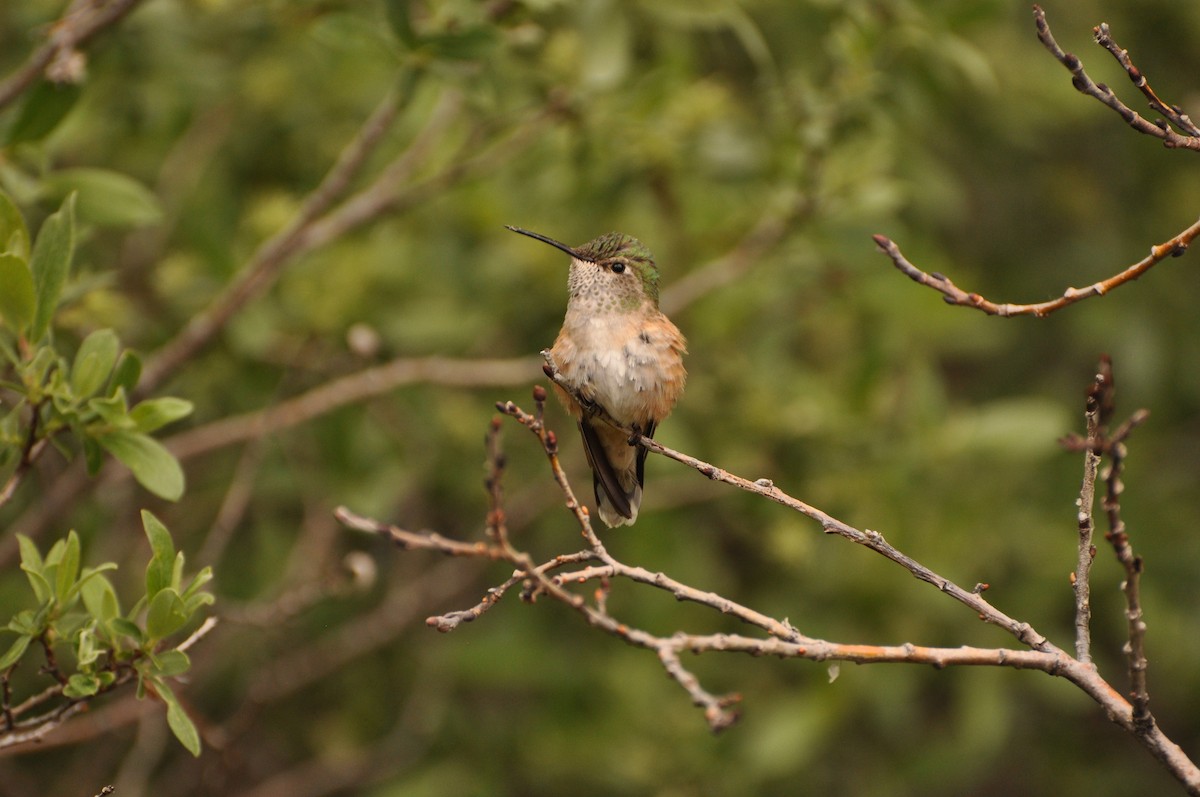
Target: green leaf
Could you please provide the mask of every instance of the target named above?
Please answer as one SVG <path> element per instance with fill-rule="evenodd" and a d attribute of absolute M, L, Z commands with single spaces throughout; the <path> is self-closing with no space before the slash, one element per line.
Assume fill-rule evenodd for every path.
<path fill-rule="evenodd" d="M 183 599 L 187 601 L 197 593 L 201 588 L 205 584 L 212 580 L 213 574 L 211 566 L 206 566 L 199 571 L 193 578 L 191 582 L 182 595 Z"/>
<path fill-rule="evenodd" d="M 167 707 L 167 717 L 169 726 L 177 739 L 194 756 L 199 757 L 201 750 L 201 743 L 196 727 L 184 710 L 173 692 L 163 683 L 155 678 L 154 683 L 155 688 Z"/>
<path fill-rule="evenodd" d="M 146 597 L 152 600 L 159 591 L 170 586 L 175 556 L 173 541 L 168 530 L 157 517 L 147 510 L 142 510 L 141 515 L 144 530 L 151 547 L 152 555 L 146 571 Z"/>
<path fill-rule="evenodd" d="M 106 397 L 94 397 L 88 400 L 87 405 L 88 409 L 96 413 L 103 421 L 116 429 L 123 429 L 134 430 L 134 423 L 130 417 L 124 390 L 122 387 L 114 395 Z"/>
<path fill-rule="evenodd" d="M 145 637 L 140 627 L 135 623 L 127 618 L 121 617 L 116 617 L 111 621 L 110 625 L 114 631 L 130 638 L 140 647 L 144 646 L 145 642 Z"/>
<path fill-rule="evenodd" d="M 46 333 L 56 309 L 69 272 L 75 245 L 75 196 L 71 195 L 66 198 L 59 211 L 49 216 L 43 223 L 33 247 L 30 263 L 37 295 L 36 309 L 29 337 L 34 342 L 39 341 Z"/>
<path fill-rule="evenodd" d="M 93 476 L 98 473 L 103 464 L 104 458 L 104 452 L 102 448 L 94 438 L 84 436 L 82 440 L 82 444 L 86 467 L 89 476 Z"/>
<path fill-rule="evenodd" d="M 71 530 L 68 535 L 58 567 L 56 582 L 56 595 L 60 603 L 65 603 L 68 595 L 77 582 L 79 571 L 81 554 L 79 537 L 75 531 Z"/>
<path fill-rule="evenodd" d="M 20 635 L 9 648 L 7 652 L 2 656 L 0 656 L 0 672 L 5 671 L 20 660 L 31 641 L 32 637 L 28 635 Z"/>
<path fill-rule="evenodd" d="M 187 672 L 190 667 L 190 659 L 184 651 L 178 650 L 169 650 L 154 655 L 155 674 L 162 677 L 174 677 Z"/>
<path fill-rule="evenodd" d="M 44 568 L 44 562 L 34 542 L 29 538 L 22 534 L 15 534 L 17 538 L 22 566 L 27 566 L 39 572 Z"/>
<path fill-rule="evenodd" d="M 436 57 L 447 60 L 474 60 L 484 57 L 497 41 L 494 31 L 488 27 L 477 27 L 454 32 L 427 36 L 422 39 L 422 46 L 430 48 Z"/>
<path fill-rule="evenodd" d="M 54 130 L 75 104 L 81 93 L 81 87 L 74 84 L 57 84 L 44 79 L 28 93 L 4 138 L 4 145 L 9 146 L 23 142 L 40 140 Z"/>
<path fill-rule="evenodd" d="M 31 402 L 37 402 L 43 399 L 39 389 L 45 384 L 48 373 L 58 360 L 53 348 L 49 346 L 45 346 L 38 349 L 31 360 L 26 363 L 21 374 L 22 381 L 30 393 L 29 397 Z"/>
<path fill-rule="evenodd" d="M 79 668 L 87 668 L 101 656 L 103 650 L 96 645 L 96 637 L 93 629 L 84 629 L 79 634 L 78 641 L 76 647 L 76 663 Z"/>
<path fill-rule="evenodd" d="M 19 612 L 11 619 L 5 628 L 16 633 L 27 636 L 36 637 L 44 630 L 42 620 L 42 612 L 27 609 Z"/>
<path fill-rule="evenodd" d="M 185 625 L 189 617 L 185 606 L 178 593 L 173 588 L 166 588 L 158 592 L 150 602 L 146 618 L 146 635 L 150 641 L 162 639 L 176 632 Z"/>
<path fill-rule="evenodd" d="M 137 227 L 156 223 L 162 218 L 162 211 L 157 199 L 145 186 L 124 174 L 103 169 L 79 168 L 62 170 L 48 174 L 43 179 L 43 186 L 50 197 L 66 196 L 72 192 L 78 193 L 78 214 L 80 219 L 100 226 L 113 227 Z"/>
<path fill-rule="evenodd" d="M 185 557 L 182 551 L 176 554 L 173 564 L 170 587 L 177 592 L 181 589 L 182 583 L 182 576 Z"/>
<path fill-rule="evenodd" d="M 69 677 L 67 686 L 63 690 L 63 695 L 69 698 L 81 698 L 93 696 L 98 692 L 100 685 L 99 679 L 96 676 L 88 674 L 76 673 Z"/>
<path fill-rule="evenodd" d="M 177 460 L 160 443 L 143 434 L 118 430 L 98 437 L 98 442 L 115 457 L 129 468 L 137 480 L 149 491 L 168 500 L 177 500 L 183 495 L 185 483 L 183 472 Z"/>
<path fill-rule="evenodd" d="M 195 614 L 201 607 L 215 603 L 215 598 L 211 593 L 205 592 L 198 592 L 185 597 L 185 610 L 189 618 Z"/>
<path fill-rule="evenodd" d="M 93 332 L 85 338 L 76 354 L 72 368 L 70 382 L 72 390 L 76 397 L 81 399 L 93 395 L 103 387 L 112 371 L 118 356 L 120 345 L 116 333 L 110 329 L 101 329 Z"/>
<path fill-rule="evenodd" d="M 133 391 L 139 380 L 142 367 L 141 359 L 133 351 L 126 350 L 121 355 L 113 372 L 110 382 L 108 391 L 109 395 L 115 395 L 119 390 L 127 394 Z"/>
<path fill-rule="evenodd" d="M 14 332 L 22 333 L 33 320 L 36 306 L 36 294 L 32 274 L 26 261 L 16 254 L 0 254 L 0 314 Z"/>
<path fill-rule="evenodd" d="M 32 540 L 19 533 L 17 536 L 21 559 L 21 568 L 26 574 L 32 589 L 39 604 L 43 604 L 49 601 L 54 593 L 44 573 L 46 565 Z"/>
<path fill-rule="evenodd" d="M 186 400 L 173 397 L 163 397 L 144 401 L 135 406 L 129 414 L 139 432 L 148 433 L 189 415 L 193 410 L 193 404 Z"/>
<path fill-rule="evenodd" d="M 27 228 L 23 217 L 16 205 L 6 193 L 0 190 L 0 253 L 5 253 L 13 255 L 24 261 L 28 261 L 30 240 Z"/>
<path fill-rule="evenodd" d="M 91 617 L 102 624 L 106 624 L 118 617 L 120 612 L 118 599 L 114 588 L 109 580 L 101 575 L 89 573 L 82 582 L 80 590 L 83 603 Z"/>
<path fill-rule="evenodd" d="M 384 0 L 384 7 L 387 20 L 391 29 L 401 44 L 408 48 L 414 48 L 417 43 L 417 37 L 413 29 L 409 15 L 411 3 L 407 0 Z"/>

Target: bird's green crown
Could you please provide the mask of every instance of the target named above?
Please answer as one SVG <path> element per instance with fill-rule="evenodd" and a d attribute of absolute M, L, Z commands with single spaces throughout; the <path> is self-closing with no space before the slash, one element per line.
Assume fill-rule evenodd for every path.
<path fill-rule="evenodd" d="M 659 295 L 658 287 L 660 275 L 650 250 L 637 239 L 621 233 L 613 232 L 603 235 L 577 248 L 578 256 L 601 265 L 623 262 L 640 277 L 645 293 L 657 306 Z"/>

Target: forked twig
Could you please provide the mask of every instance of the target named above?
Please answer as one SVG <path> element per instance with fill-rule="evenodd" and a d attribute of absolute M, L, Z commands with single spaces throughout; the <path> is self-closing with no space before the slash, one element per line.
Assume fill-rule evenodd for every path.
<path fill-rule="evenodd" d="M 546 390 L 535 387 L 535 413 L 528 413 L 510 401 L 498 404 L 498 409 L 530 430 L 539 440 L 567 508 L 586 543 L 583 550 L 551 557 L 537 564 L 531 555 L 514 547 L 504 526 L 503 493 L 498 484 L 504 468 L 496 423 L 490 427 L 488 439 L 489 542 L 463 543 L 429 532 L 415 533 L 358 516 L 343 507 L 336 514 L 347 525 L 386 536 L 403 547 L 432 549 L 448 555 L 472 555 L 506 560 L 516 568 L 510 577 L 494 588 L 474 607 L 429 618 L 426 623 L 444 632 L 481 617 L 518 584 L 524 584 L 521 597 L 532 602 L 541 595 L 569 607 L 591 624 L 631 645 L 654 651 L 662 667 L 704 712 L 710 729 L 720 731 L 737 721 L 740 695 L 719 696 L 709 691 L 681 664 L 680 653 L 734 652 L 821 661 L 846 661 L 858 663 L 918 663 L 936 666 L 998 666 L 1036 670 L 1067 679 L 1097 702 L 1114 722 L 1132 733 L 1194 794 L 1200 794 L 1200 769 L 1157 726 L 1135 684 L 1133 705 L 1108 683 L 1087 658 L 1070 656 L 1026 624 L 1006 616 L 981 597 L 983 585 L 968 592 L 898 551 L 875 532 L 858 530 L 785 493 L 767 479 L 752 481 L 671 449 L 628 429 L 631 445 L 639 445 L 689 466 L 707 477 L 765 497 L 818 521 L 825 532 L 841 536 L 878 552 L 977 612 L 981 619 L 1004 628 L 1028 648 L 936 648 L 907 644 L 896 646 L 839 643 L 806 636 L 785 620 L 774 619 L 721 595 L 691 587 L 666 575 L 623 563 L 610 554 L 591 526 L 589 511 L 578 500 L 559 462 L 557 435 L 546 427 L 543 415 Z M 629 625 L 610 614 L 606 596 L 621 581 L 654 587 L 736 618 L 766 635 L 677 633 L 662 637 Z M 1114 439 L 1089 426 L 1089 438 L 1068 437 L 1064 444 L 1112 451 Z M 1131 675 L 1145 675 L 1141 639 L 1130 640 L 1137 657 L 1131 657 Z M 1096 406 L 1096 421 L 1107 420 L 1107 394 L 1096 393 L 1088 404 Z M 572 589 L 593 582 L 598 584 L 591 601 Z M 1105 475 L 1110 493 L 1120 493 L 1111 468 Z M 1126 434 L 1144 417 L 1139 413 L 1119 428 Z M 550 361 L 546 372 L 561 385 Z M 1111 518 L 1120 509 L 1105 502 Z M 1109 534 L 1116 547 L 1121 534 Z M 606 418 L 603 408 L 597 408 L 597 417 Z M 565 565 L 580 565 L 577 569 L 563 571 Z M 1131 605 L 1137 604 L 1135 586 Z"/>
<path fill-rule="evenodd" d="M 994 302 L 977 293 L 965 291 L 943 274 L 925 271 L 912 264 L 889 237 L 874 234 L 873 239 L 880 250 L 889 257 L 896 268 L 914 281 L 940 293 L 948 304 L 975 308 L 989 315 L 1004 316 L 1027 315 L 1041 317 L 1088 298 L 1103 295 L 1138 278 L 1168 257 L 1181 257 L 1200 232 L 1200 219 L 1170 240 L 1152 247 L 1149 255 L 1112 276 L 1082 288 L 1069 287 L 1057 298 L 1042 302 L 1022 304 Z M 1113 41 L 1108 25 L 1103 23 L 1094 29 L 1095 40 L 1112 54 L 1155 110 L 1167 117 L 1154 124 L 1138 114 L 1122 102 L 1108 86 L 1095 83 L 1087 73 L 1078 57 L 1063 50 L 1054 38 L 1042 8 L 1033 6 L 1038 38 L 1046 49 L 1073 74 L 1072 83 L 1077 90 L 1098 100 L 1114 110 L 1136 131 L 1162 139 L 1166 147 L 1200 151 L 1200 131 L 1183 110 L 1160 99 L 1139 69 L 1134 65 L 1127 52 Z"/>
<path fill-rule="evenodd" d="M 964 291 L 945 275 L 935 272 L 926 272 L 911 263 L 892 240 L 882 235 L 874 235 L 873 239 L 880 250 L 890 258 L 897 269 L 914 281 L 941 293 L 946 304 L 970 307 L 991 315 L 1008 317 L 1025 315 L 1044 317 L 1055 311 L 1089 298 L 1104 295 L 1115 289 L 1140 277 L 1156 265 L 1169 257 L 1179 257 L 1186 253 L 1193 240 L 1200 235 L 1200 219 L 1168 241 L 1152 247 L 1148 256 L 1110 277 L 1083 288 L 1069 287 L 1057 298 L 1043 302 L 1026 304 L 996 303 L 976 293 Z"/>

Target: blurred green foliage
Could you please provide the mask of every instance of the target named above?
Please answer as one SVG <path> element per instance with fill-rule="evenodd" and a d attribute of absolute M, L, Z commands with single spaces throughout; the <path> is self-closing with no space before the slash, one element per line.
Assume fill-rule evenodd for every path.
<path fill-rule="evenodd" d="M 0 116 L 0 186 L 16 203 L 0 209 L 0 243 L 12 256 L 75 204 L 76 254 L 51 331 L 62 353 L 62 385 L 100 390 L 115 337 L 148 359 L 224 292 L 261 244 L 288 224 L 380 99 L 401 84 L 412 92 L 351 191 L 362 188 L 418 140 L 406 184 L 431 186 L 385 215 L 293 261 L 164 387 L 196 407 L 180 434 L 156 433 L 170 453 L 232 416 L 255 411 L 397 357 L 523 358 L 551 343 L 565 305 L 565 259 L 502 230 L 512 223 L 577 243 L 614 228 L 648 242 L 664 274 L 664 305 L 689 339 L 689 389 L 659 438 L 749 478 L 763 477 L 852 524 L 878 529 L 903 550 L 964 586 L 987 581 L 993 603 L 1069 647 L 1079 458 L 1059 453 L 1055 438 L 1082 425 L 1083 395 L 1101 351 L 1114 356 L 1120 416 L 1145 405 L 1154 416 L 1131 440 L 1123 506 L 1135 550 L 1144 557 L 1151 693 L 1161 726 L 1188 751 L 1200 739 L 1195 481 L 1200 470 L 1200 335 L 1187 258 L 1165 262 L 1140 282 L 1042 320 L 991 318 L 944 303 L 891 268 L 869 237 L 887 233 L 918 264 L 998 301 L 1038 301 L 1112 274 L 1194 221 L 1200 195 L 1185 152 L 1168 152 L 1071 88 L 1069 75 L 1037 44 L 1028 5 L 980 0 L 566 0 L 401 2 L 157 0 L 88 44 L 87 80 L 74 90 L 37 85 Z M 523 402 L 540 375 L 533 356 L 526 379 L 410 384 L 276 431 L 182 456 L 189 490 L 178 504 L 162 504 L 119 474 L 71 485 L 72 464 L 50 451 L 0 515 L 0 605 L 18 605 L 17 532 L 56 538 L 72 527 L 90 557 L 138 569 L 137 511 L 149 504 L 193 560 L 213 569 L 222 625 L 194 647 L 184 703 L 216 748 L 195 761 L 113 700 L 72 721 L 83 741 L 0 761 L 0 793 L 83 793 L 106 782 L 154 794 L 1088 794 L 1170 793 L 1174 781 L 1069 684 L 1018 671 L 840 667 L 710 656 L 688 661 L 709 689 L 744 694 L 744 723 L 716 739 L 653 657 L 595 633 L 558 606 L 506 603 L 447 637 L 431 633 L 422 617 L 474 604 L 505 568 L 399 553 L 336 528 L 329 511 L 339 504 L 405 525 L 469 538 L 483 527 L 482 437 L 497 398 Z M 614 555 L 788 619 L 803 633 L 847 642 L 1006 645 L 1010 639 L 903 572 L 781 510 L 652 457 L 638 526 L 605 536 Z M 1079 1 L 1045 6 L 1059 42 L 1138 108 L 1138 95 L 1089 32 L 1105 20 L 1163 97 L 1196 111 L 1200 7 L 1184 3 Z M 534 442 L 516 428 L 507 433 L 509 508 L 517 544 L 544 557 L 578 545 Z M 609 600 L 618 618 L 656 632 L 730 630 L 727 619 L 622 585 Z M 1122 685 L 1124 626 L 1118 569 L 1102 544 L 1093 579 L 1097 664 Z M 0 75 L 16 68 L 64 4 L 38 0 L 0 5 Z M 4 318 L 40 330 L 40 294 L 2 257 Z M 747 262 L 714 261 L 775 220 L 783 232 Z M 582 454 L 563 415 L 553 415 L 577 489 L 588 484 Z M 380 563 L 377 580 L 341 565 L 361 549 Z M 147 416 L 178 418 L 183 405 L 153 405 Z"/>

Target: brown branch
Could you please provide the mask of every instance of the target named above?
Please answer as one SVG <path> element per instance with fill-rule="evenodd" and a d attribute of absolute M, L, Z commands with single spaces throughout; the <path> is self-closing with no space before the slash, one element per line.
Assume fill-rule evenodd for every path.
<path fill-rule="evenodd" d="M 55 683 L 32 695 L 16 706 L 8 706 L 11 699 L 7 692 L 7 678 L 5 678 L 5 729 L 0 734 L 0 755 L 20 753 L 33 744 L 42 744 L 46 737 L 73 717 L 89 709 L 93 701 L 135 680 L 137 673 L 133 665 L 127 662 L 116 663 L 111 667 L 115 677 L 112 682 L 100 687 L 96 693 L 87 697 L 68 698 L 62 693 L 69 679 L 60 671 L 51 644 L 44 637 L 41 641 L 46 654 L 47 664 L 42 671 L 54 679 Z M 210 616 L 176 649 L 184 651 L 196 644 L 217 625 L 217 620 Z M 63 701 L 38 715 L 20 719 L 35 708 L 56 700 Z M 110 727 L 97 728 L 95 733 L 107 733 Z"/>
<path fill-rule="evenodd" d="M 31 406 L 29 427 L 21 453 L 13 472 L 0 490 L 0 507 L 9 502 L 15 494 L 18 487 L 50 438 L 38 439 L 40 412 L 40 405 Z"/>
<path fill-rule="evenodd" d="M 1151 101 L 1151 108 L 1164 112 L 1190 134 L 1182 135 L 1170 127 L 1168 122 L 1160 120 L 1157 124 L 1149 121 L 1124 104 L 1107 85 L 1095 83 L 1087 74 L 1079 58 L 1063 50 L 1054 39 L 1043 10 L 1035 4 L 1034 12 L 1038 38 L 1049 52 L 1073 74 L 1072 84 L 1077 91 L 1097 99 L 1120 115 L 1130 127 L 1141 133 L 1162 139 L 1165 147 L 1200 151 L 1200 139 L 1195 132 L 1195 127 L 1180 110 L 1161 102 L 1149 87 L 1139 70 L 1129 61 L 1127 53 L 1112 42 L 1107 25 L 1103 24 L 1094 29 L 1096 41 L 1110 51 L 1124 67 L 1135 84 Z"/>
<path fill-rule="evenodd" d="M 979 591 L 967 591 L 912 559 L 890 545 L 878 531 L 857 529 L 782 491 L 769 479 L 750 480 L 730 473 L 714 465 L 666 447 L 657 441 L 619 425 L 600 408 L 596 408 L 596 416 L 629 433 L 631 442 L 692 468 L 711 480 L 719 481 L 779 503 L 818 522 L 825 533 L 837 535 L 870 549 L 908 570 L 915 577 L 932 585 L 974 611 L 984 621 L 1004 628 L 1021 642 L 1039 650 L 1053 650 L 1047 639 L 1028 624 L 1016 620 L 1001 612 L 984 599 Z M 547 350 L 543 355 L 545 359 L 544 372 L 563 389 L 573 394 L 573 390 L 558 374 Z"/>
<path fill-rule="evenodd" d="M 56 82 L 78 82 L 82 76 L 79 66 L 79 49 L 98 33 L 118 22 L 143 0 L 73 0 L 60 19 L 50 25 L 46 42 L 29 56 L 25 63 L 0 83 L 0 110 L 9 105 L 41 77 Z"/>
<path fill-rule="evenodd" d="M 996 303 L 976 293 L 964 291 L 943 274 L 923 271 L 907 260 L 894 242 L 883 235 L 874 235 L 873 239 L 881 251 L 889 257 L 897 269 L 916 282 L 939 292 L 948 304 L 972 307 L 990 315 L 1006 316 L 1027 315 L 1041 317 L 1087 298 L 1104 295 L 1112 290 L 1137 279 L 1165 258 L 1182 256 L 1200 232 L 1200 220 L 1163 244 L 1151 247 L 1150 255 L 1116 274 L 1084 288 L 1069 287 L 1057 298 L 1043 302 L 1024 304 Z M 1108 50 L 1125 70 L 1134 84 L 1146 97 L 1153 109 L 1165 115 L 1169 121 L 1150 122 L 1125 105 L 1107 85 L 1095 83 L 1087 74 L 1079 58 L 1063 50 L 1054 39 L 1043 10 L 1035 4 L 1034 12 L 1038 38 L 1049 52 L 1072 73 L 1074 88 L 1099 100 L 1122 116 L 1129 125 L 1139 132 L 1162 139 L 1165 146 L 1200 151 L 1200 130 L 1178 106 L 1170 105 L 1160 100 L 1141 72 L 1132 62 L 1127 52 L 1112 40 L 1108 25 L 1103 23 L 1094 29 L 1096 42 Z M 1183 136 L 1172 128 L 1171 123 L 1185 131 Z"/>
<path fill-rule="evenodd" d="M 165 345 L 146 363 L 138 389 L 138 396 L 150 395 L 174 371 L 219 333 L 242 307 L 269 287 L 283 267 L 299 253 L 301 235 L 319 217 L 327 211 L 358 174 L 371 153 L 376 149 L 410 95 L 415 77 L 410 72 L 404 84 L 386 95 L 338 157 L 317 188 L 307 197 L 296 215 L 284 229 L 260 246 L 232 284 L 173 339 Z"/>
<path fill-rule="evenodd" d="M 409 180 L 433 146 L 442 140 L 446 130 L 459 114 L 463 103 L 459 94 L 449 91 L 417 137 L 372 183 L 331 210 L 334 194 L 318 189 L 321 200 L 316 208 L 307 205 L 286 229 L 260 247 L 240 275 L 218 298 L 148 362 L 138 389 L 139 396 L 148 394 L 218 335 L 241 308 L 267 290 L 287 265 L 304 255 L 388 213 L 395 213 L 419 204 L 468 179 L 473 179 L 503 164 L 535 140 L 545 124 L 561 114 L 561 106 L 552 103 L 482 148 L 472 137 L 464 142 L 452 163 L 430 177 L 413 182 Z M 366 156 L 356 154 L 360 140 L 372 148 L 377 140 L 371 130 L 380 115 L 387 117 L 386 105 L 373 116 L 350 147 L 351 155 L 344 154 L 324 182 L 349 183 L 335 177 L 343 171 L 356 173 Z"/>
<path fill-rule="evenodd" d="M 471 543 L 451 539 L 431 531 L 413 532 L 405 530 L 393 525 L 385 524 L 358 515 L 344 507 L 340 507 L 335 510 L 335 515 L 340 522 L 350 528 L 388 537 L 402 550 L 431 550 L 450 556 L 481 557 L 491 559 L 506 559 L 507 555 L 499 546 L 480 541 Z"/>
<path fill-rule="evenodd" d="M 1144 568 L 1142 558 L 1134 554 L 1121 513 L 1120 498 L 1123 488 L 1121 477 L 1127 452 L 1124 441 L 1132 429 L 1144 421 L 1148 414 L 1143 410 L 1130 418 L 1110 439 L 1109 451 L 1110 463 L 1103 477 L 1106 485 L 1102 506 L 1107 516 L 1109 529 L 1105 536 L 1125 571 L 1125 578 L 1121 588 L 1126 600 L 1126 617 L 1128 625 L 1128 639 L 1127 652 L 1133 720 L 1140 733 L 1153 726 L 1154 720 L 1150 712 L 1146 673 L 1145 637 L 1146 627 L 1140 596 L 1140 578 Z"/>
<path fill-rule="evenodd" d="M 998 304 L 976 293 L 969 293 L 956 286 L 948 277 L 936 272 L 925 272 L 908 261 L 894 242 L 883 235 L 874 235 L 873 239 L 881 251 L 891 259 L 895 267 L 914 281 L 941 293 L 946 304 L 975 308 L 989 315 L 1008 316 L 1028 315 L 1043 317 L 1055 311 L 1093 296 L 1101 296 L 1127 283 L 1137 279 L 1167 257 L 1178 257 L 1184 254 L 1193 240 L 1200 235 L 1200 219 L 1182 232 L 1162 244 L 1151 247 L 1150 255 L 1111 277 L 1083 288 L 1068 287 L 1060 297 L 1044 302 L 1029 304 Z"/>
<path fill-rule="evenodd" d="M 815 208 L 811 191 L 797 198 L 785 191 L 780 208 L 767 207 L 758 223 L 738 241 L 734 247 L 722 255 L 691 271 L 663 291 L 660 306 L 667 315 L 673 315 L 713 291 L 736 280 L 756 264 L 787 235 L 796 233 L 796 225 L 808 219 Z"/>
<path fill-rule="evenodd" d="M 1200 136 L 1200 130 L 1182 110 L 1179 106 L 1167 104 L 1158 97 L 1139 68 L 1132 63 L 1127 50 L 1120 47 L 1111 37 L 1111 33 L 1107 23 L 1102 23 L 1093 30 L 1096 42 L 1107 49 L 1124 69 L 1135 86 L 1143 93 L 1152 109 L 1164 115 L 1170 123 L 1181 129 L 1188 135 L 1193 137 Z"/>
<path fill-rule="evenodd" d="M 836 643 L 804 637 L 785 620 L 772 620 L 729 600 L 622 563 L 610 555 L 591 527 L 589 511 L 579 503 L 558 460 L 557 436 L 545 427 L 543 412 L 545 390 L 535 388 L 536 413 L 527 413 L 510 401 L 497 406 L 537 436 L 568 508 L 587 544 L 587 549 L 535 565 L 530 555 L 514 548 L 505 536 L 496 532 L 502 512 L 502 494 L 491 479 L 503 469 L 494 423 L 489 438 L 489 521 L 494 542 L 474 544 L 454 541 L 431 532 L 396 534 L 396 527 L 359 517 L 342 507 L 337 517 L 352 527 L 385 535 L 406 546 L 450 553 L 506 559 L 516 567 L 514 574 L 472 609 L 431 618 L 426 622 L 444 632 L 482 615 L 514 585 L 525 580 L 527 598 L 544 595 L 571 608 L 592 625 L 634 646 L 655 651 L 664 669 L 704 711 L 709 727 L 716 732 L 734 723 L 739 715 L 730 708 L 741 699 L 738 695 L 718 696 L 705 689 L 680 661 L 680 653 L 737 652 L 821 661 L 850 661 L 858 663 L 918 663 L 936 666 L 999 666 L 1039 670 L 1072 682 L 1102 707 L 1112 721 L 1129 731 L 1193 793 L 1200 795 L 1200 769 L 1152 722 L 1136 720 L 1134 707 L 1100 675 L 1093 664 L 1070 656 L 1025 624 L 1006 617 L 979 596 L 983 585 L 968 593 L 888 545 L 877 532 L 857 530 L 779 490 L 768 480 L 749 481 L 633 433 L 629 441 L 692 467 L 704 475 L 776 501 L 819 521 L 823 529 L 871 548 L 978 612 L 980 618 L 1005 628 L 1032 649 L 980 648 L 932 648 L 913 645 L 887 646 Z M 659 636 L 627 625 L 609 614 L 606 597 L 614 579 L 625 579 L 671 591 L 677 598 L 701 603 L 768 631 L 765 639 L 733 634 Z M 594 580 L 600 583 L 593 604 L 566 587 Z M 582 569 L 550 575 L 565 562 L 589 563 Z M 557 375 L 549 363 L 546 371 L 557 381 Z"/>
<path fill-rule="evenodd" d="M 1085 415 L 1086 437 L 1084 448 L 1084 473 L 1078 503 L 1077 519 L 1078 525 L 1078 552 L 1076 568 L 1071 577 L 1075 601 L 1076 657 L 1082 662 L 1091 663 L 1090 642 L 1090 623 L 1091 615 L 1090 592 L 1090 575 L 1096 552 L 1093 542 L 1095 485 L 1100 461 L 1101 415 L 1102 396 L 1109 392 L 1111 379 L 1106 380 L 1103 369 L 1096 377 L 1087 398 Z"/>
<path fill-rule="evenodd" d="M 173 454 L 183 460 L 214 450 L 267 436 L 306 422 L 342 407 L 378 397 L 405 385 L 424 383 L 462 387 L 507 386 L 527 382 L 537 371 L 536 361 L 529 357 L 506 359 L 455 359 L 439 357 L 401 358 L 338 378 L 267 408 L 221 419 L 172 436 L 163 442 Z"/>

